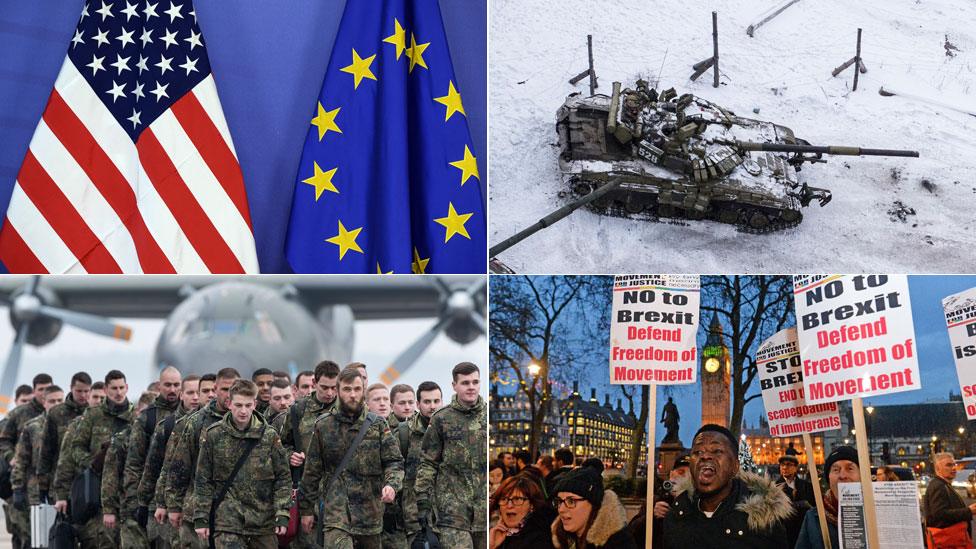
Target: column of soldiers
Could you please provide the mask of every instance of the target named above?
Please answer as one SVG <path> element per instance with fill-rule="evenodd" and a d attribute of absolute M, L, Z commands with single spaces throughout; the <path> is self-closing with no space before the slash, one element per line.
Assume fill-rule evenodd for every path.
<path fill-rule="evenodd" d="M 11 468 L 13 493 L 5 509 L 15 549 L 30 548 L 29 506 L 47 502 L 72 519 L 77 542 L 82 549 L 273 548 L 407 549 L 429 526 L 445 548 L 480 548 L 486 545 L 486 476 L 487 408 L 479 393 L 480 370 L 472 363 L 460 363 L 452 369 L 454 398 L 442 408 L 442 390 L 435 382 L 422 382 L 416 391 L 406 385 L 368 384 L 365 364 L 354 363 L 342 369 L 333 361 L 324 361 L 291 382 L 287 373 L 258 368 L 246 381 L 235 368 L 225 367 L 213 374 L 183 376 L 175 367 L 167 367 L 134 405 L 129 401 L 126 375 L 114 369 L 96 384 L 84 371 L 73 375 L 67 393 L 46 374 L 37 375 L 22 400 L 0 423 L 0 455 Z M 101 499 L 94 508 L 79 489 L 93 484 Z"/>

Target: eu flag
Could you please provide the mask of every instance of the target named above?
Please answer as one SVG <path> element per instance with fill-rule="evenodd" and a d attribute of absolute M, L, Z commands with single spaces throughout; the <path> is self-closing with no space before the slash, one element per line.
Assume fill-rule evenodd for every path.
<path fill-rule="evenodd" d="M 353 273 L 485 273 L 486 227 L 477 162 L 458 85 L 452 66 L 437 0 L 347 0 L 317 105 L 310 111 L 310 125 L 297 175 L 285 251 L 294 272 Z"/>

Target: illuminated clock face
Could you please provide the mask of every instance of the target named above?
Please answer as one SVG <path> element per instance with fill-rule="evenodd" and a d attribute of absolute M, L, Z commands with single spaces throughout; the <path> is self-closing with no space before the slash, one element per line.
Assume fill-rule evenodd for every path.
<path fill-rule="evenodd" d="M 706 359 L 704 366 L 706 371 L 709 373 L 715 373 L 719 371 L 720 367 L 720 362 L 717 358 L 713 357 Z"/>

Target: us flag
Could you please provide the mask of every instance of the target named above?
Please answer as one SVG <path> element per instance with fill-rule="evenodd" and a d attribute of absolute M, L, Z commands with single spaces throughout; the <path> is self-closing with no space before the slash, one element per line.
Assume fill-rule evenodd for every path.
<path fill-rule="evenodd" d="M 258 267 L 246 193 L 234 146 L 222 111 L 200 28 L 191 1 L 87 0 L 58 77 L 19 173 L 0 236 L 0 259 L 11 272 L 48 273 L 228 273 L 257 272 Z"/>

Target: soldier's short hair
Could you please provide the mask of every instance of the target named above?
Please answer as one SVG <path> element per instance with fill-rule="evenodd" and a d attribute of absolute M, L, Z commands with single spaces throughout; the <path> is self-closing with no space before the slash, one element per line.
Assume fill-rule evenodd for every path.
<path fill-rule="evenodd" d="M 248 380 L 240 379 L 231 386 L 229 395 L 232 398 L 237 395 L 251 398 L 255 398 L 258 392 L 256 384 L 253 382 Z"/>
<path fill-rule="evenodd" d="M 52 378 L 49 374 L 43 373 L 35 375 L 32 381 L 32 385 L 35 389 L 39 384 L 50 384 L 54 382 Z"/>
<path fill-rule="evenodd" d="M 421 401 L 421 392 L 433 391 L 435 390 L 443 394 L 443 392 L 438 384 L 432 381 L 424 381 L 419 385 L 416 394 L 417 401 Z"/>
<path fill-rule="evenodd" d="M 413 394 L 413 388 L 406 384 L 397 384 L 390 389 L 390 395 L 391 401 L 395 400 L 396 396 L 401 393 L 408 393 Z"/>
<path fill-rule="evenodd" d="M 231 379 L 238 379 L 241 377 L 239 372 L 234 368 L 230 367 L 226 367 L 219 370 L 216 374 L 215 380 L 218 379 L 222 379 L 226 380 Z"/>
<path fill-rule="evenodd" d="M 196 374 L 191 374 L 184 378 L 181 383 L 181 389 L 189 382 L 199 381 L 202 377 Z"/>
<path fill-rule="evenodd" d="M 354 382 L 356 378 L 362 380 L 362 375 L 356 367 L 352 366 L 348 366 L 338 373 L 338 379 L 337 383 L 342 384 L 350 384 Z"/>
<path fill-rule="evenodd" d="M 30 386 L 25 384 L 17 387 L 15 394 L 15 399 L 20 398 L 21 396 L 33 393 L 33 388 Z"/>
<path fill-rule="evenodd" d="M 156 392 L 158 392 L 159 388 L 159 382 L 157 381 L 152 381 L 147 387 L 147 391 Z"/>
<path fill-rule="evenodd" d="M 480 373 L 479 367 L 470 362 L 461 362 L 454 367 L 452 371 L 452 380 L 456 382 L 459 375 L 469 375 L 473 373 Z"/>
<path fill-rule="evenodd" d="M 256 380 L 260 376 L 274 376 L 273 372 L 267 368 L 259 368 L 253 372 L 251 379 Z"/>
<path fill-rule="evenodd" d="M 348 368 L 354 368 L 358 369 L 361 368 L 368 371 L 366 366 L 364 363 L 360 362 L 351 362 L 345 367 Z"/>
<path fill-rule="evenodd" d="M 330 360 L 322 360 L 315 368 L 313 374 L 316 383 L 321 377 L 334 378 L 340 375 L 340 369 L 338 364 Z M 299 377 L 301 377 L 301 373 Z"/>
<path fill-rule="evenodd" d="M 290 385 L 291 379 L 290 374 L 284 371 L 278 370 L 280 371 L 273 371 L 273 375 L 276 380 L 281 379 L 286 380 Z"/>
<path fill-rule="evenodd" d="M 74 387 L 77 383 L 81 383 L 87 385 L 92 385 L 92 379 L 90 375 L 83 371 L 81 371 L 74 374 L 71 379 L 70 384 L 71 387 Z"/>
<path fill-rule="evenodd" d="M 64 392 L 63 389 L 56 385 L 51 385 L 46 388 L 44 392 L 45 396 L 57 392 Z"/>
<path fill-rule="evenodd" d="M 200 381 L 203 382 L 216 382 L 216 374 L 211 373 L 207 373 L 200 377 Z"/>
<path fill-rule="evenodd" d="M 105 383 L 102 381 L 97 381 L 92 384 L 91 389 L 93 391 L 100 390 L 104 390 L 105 388 Z"/>
<path fill-rule="evenodd" d="M 384 390 L 388 390 L 388 389 L 385 384 L 379 383 L 374 383 L 367 388 L 366 393 L 367 395 L 371 393 L 372 391 L 381 389 Z"/>
<path fill-rule="evenodd" d="M 126 382 L 126 377 L 124 373 L 118 370 L 111 370 L 105 375 L 104 382 L 106 386 L 113 381 L 121 379 Z"/>
<path fill-rule="evenodd" d="M 302 377 L 311 377 L 315 380 L 315 372 L 311 370 L 304 370 L 306 371 L 299 372 L 296 377 L 295 381 L 296 385 L 299 383 Z M 336 366 L 336 376 L 338 373 L 338 366 Z M 334 375 L 329 377 L 335 377 Z"/>
<path fill-rule="evenodd" d="M 279 378 L 272 381 L 272 388 L 285 389 L 291 389 L 291 384 L 287 379 Z"/>
<path fill-rule="evenodd" d="M 151 404 L 158 397 L 158 393 L 150 391 L 145 391 L 140 395 L 137 406 L 147 406 Z"/>

